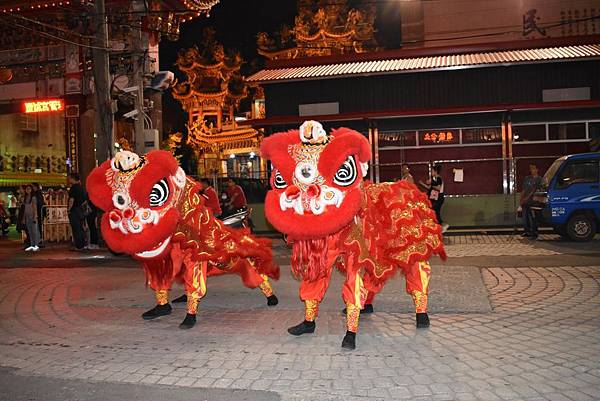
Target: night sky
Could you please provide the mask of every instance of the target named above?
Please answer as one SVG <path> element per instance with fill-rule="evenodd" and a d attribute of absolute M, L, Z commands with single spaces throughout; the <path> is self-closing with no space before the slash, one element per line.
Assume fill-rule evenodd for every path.
<path fill-rule="evenodd" d="M 272 33 L 278 30 L 284 23 L 293 26 L 296 13 L 296 0 L 223 0 L 212 9 L 209 18 L 204 17 L 196 18 L 189 22 L 183 24 L 179 40 L 175 42 L 170 42 L 164 39 L 160 43 L 160 64 L 161 70 L 170 70 L 183 79 L 174 65 L 178 51 L 202 43 L 202 31 L 204 27 L 210 26 L 216 30 L 217 39 L 227 49 L 235 49 L 239 51 L 246 62 L 242 67 L 242 74 L 248 74 L 254 72 L 250 63 L 257 65 L 264 63 L 264 59 L 257 54 L 256 39 L 257 33 L 262 32 Z M 400 21 L 398 4 L 392 1 L 381 0 L 376 2 L 378 11 L 376 21 L 377 36 L 380 44 L 387 48 L 399 47 L 400 41 Z M 166 133 L 185 130 L 186 115 L 178 102 L 173 99 L 169 91 L 163 97 L 163 126 Z M 350 6 L 360 1 L 349 1 Z"/>

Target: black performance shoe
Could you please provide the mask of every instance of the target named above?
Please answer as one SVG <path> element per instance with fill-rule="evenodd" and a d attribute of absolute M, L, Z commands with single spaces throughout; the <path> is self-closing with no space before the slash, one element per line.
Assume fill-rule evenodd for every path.
<path fill-rule="evenodd" d="M 172 302 L 175 303 L 186 303 L 187 301 L 187 296 L 188 295 L 184 294 L 179 297 L 173 300 Z"/>
<path fill-rule="evenodd" d="M 298 336 L 307 333 L 314 333 L 316 325 L 314 321 L 313 322 L 307 321 L 306 320 L 304 321 L 298 325 L 288 328 L 288 333 L 292 335 Z"/>
<path fill-rule="evenodd" d="M 185 318 L 183 321 L 179 326 L 180 329 L 191 329 L 196 323 L 196 314 L 193 314 L 187 313 Z"/>
<path fill-rule="evenodd" d="M 345 336 L 343 339 L 342 344 L 342 348 L 352 350 L 354 350 L 356 347 L 355 341 L 356 337 L 356 333 L 349 331 L 347 331 Z"/>
<path fill-rule="evenodd" d="M 267 305 L 270 306 L 274 306 L 278 304 L 278 299 L 274 294 L 268 297 L 267 298 Z"/>
<path fill-rule="evenodd" d="M 416 316 L 416 327 L 419 328 L 426 328 L 430 326 L 430 321 L 427 313 L 417 313 Z"/>
<path fill-rule="evenodd" d="M 161 305 L 157 305 L 153 308 L 142 314 L 142 318 L 145 320 L 150 320 L 163 316 L 171 314 L 172 310 L 171 304 L 167 303 L 168 304 Z"/>
<path fill-rule="evenodd" d="M 361 315 L 365 314 L 369 314 L 374 313 L 374 309 L 372 304 L 365 304 L 364 309 L 362 309 L 360 313 Z M 342 315 L 346 315 L 347 311 L 345 307 L 342 311 Z"/>

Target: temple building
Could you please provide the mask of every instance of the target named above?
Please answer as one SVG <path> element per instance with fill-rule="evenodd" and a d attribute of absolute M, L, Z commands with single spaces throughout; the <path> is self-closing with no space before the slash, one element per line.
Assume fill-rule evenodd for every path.
<path fill-rule="evenodd" d="M 203 36 L 203 49 L 191 48 L 181 52 L 176 63 L 180 71 L 185 74 L 186 79 L 174 85 L 172 91 L 174 98 L 181 102 L 183 108 L 188 114 L 188 124 L 187 143 L 194 149 L 198 156 L 198 175 L 204 177 L 234 176 L 252 178 L 259 178 L 261 171 L 265 170 L 264 163 L 258 156 L 262 133 L 248 126 L 239 126 L 235 119 L 241 100 L 249 96 L 249 92 L 261 93 L 254 88 L 249 88 L 239 71 L 243 61 L 239 53 L 226 53 L 221 45 L 214 38 L 214 31 L 206 30 Z M 258 110 L 254 117 L 260 117 L 260 110 Z"/>

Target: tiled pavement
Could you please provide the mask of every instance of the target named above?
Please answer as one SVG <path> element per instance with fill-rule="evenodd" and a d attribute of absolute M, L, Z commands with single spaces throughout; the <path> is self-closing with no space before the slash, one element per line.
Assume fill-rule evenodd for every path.
<path fill-rule="evenodd" d="M 196 328 L 186 331 L 176 329 L 184 311 L 147 323 L 138 318 L 152 295 L 142 290 L 142 275 L 138 270 L 107 267 L 76 269 L 0 269 L 0 366 L 21 368 L 21 374 L 101 381 L 181 386 L 269 390 L 280 394 L 283 400 L 390 400 L 395 399 L 428 400 L 594 400 L 600 392 L 600 266 L 584 266 L 508 268 L 442 267 L 436 262 L 432 285 L 440 291 L 432 294 L 432 328 L 416 331 L 406 295 L 400 299 L 402 284 L 400 278 L 383 293 L 375 313 L 362 319 L 357 351 L 347 353 L 339 347 L 344 329 L 339 307 L 339 276 L 330 290 L 315 335 L 293 338 L 284 331 L 303 316 L 287 266 L 282 266 L 283 279 L 275 285 L 282 301 L 276 308 L 268 310 L 259 294 L 242 288 L 236 278 L 218 277 L 209 281 L 209 295 L 203 304 L 201 318 Z M 538 250 L 539 244 L 507 241 L 489 245 L 501 255 L 514 253 L 514 245 Z M 274 250 L 281 261 L 289 255 L 284 245 L 278 242 Z M 460 243 L 447 246 L 451 256 L 454 250 Z M 448 296 L 452 291 L 462 294 L 460 298 Z"/>

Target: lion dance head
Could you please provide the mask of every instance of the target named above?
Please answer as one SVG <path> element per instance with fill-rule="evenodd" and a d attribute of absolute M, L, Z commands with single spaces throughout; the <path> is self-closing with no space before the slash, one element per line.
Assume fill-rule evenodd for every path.
<path fill-rule="evenodd" d="M 170 152 L 158 150 L 150 152 L 143 156 L 127 151 L 118 152 L 113 159 L 107 161 L 92 171 L 86 183 L 91 201 L 106 213 L 102 217 L 101 227 L 104 239 L 109 247 L 116 252 L 129 254 L 141 260 L 160 258 L 168 253 L 171 239 L 181 217 L 177 206 L 186 185 L 186 175 Z"/>
<path fill-rule="evenodd" d="M 362 179 L 366 175 L 371 153 L 369 143 L 362 134 L 347 128 L 334 129 L 328 136 L 320 123 L 313 121 L 307 121 L 299 129 L 276 134 L 265 139 L 261 147 L 262 157 L 272 160 L 273 170 L 271 178 L 272 190 L 267 194 L 265 208 L 266 216 L 273 226 L 293 240 L 309 240 L 321 238 L 334 234 L 349 224 L 360 209 L 362 198 Z"/>

